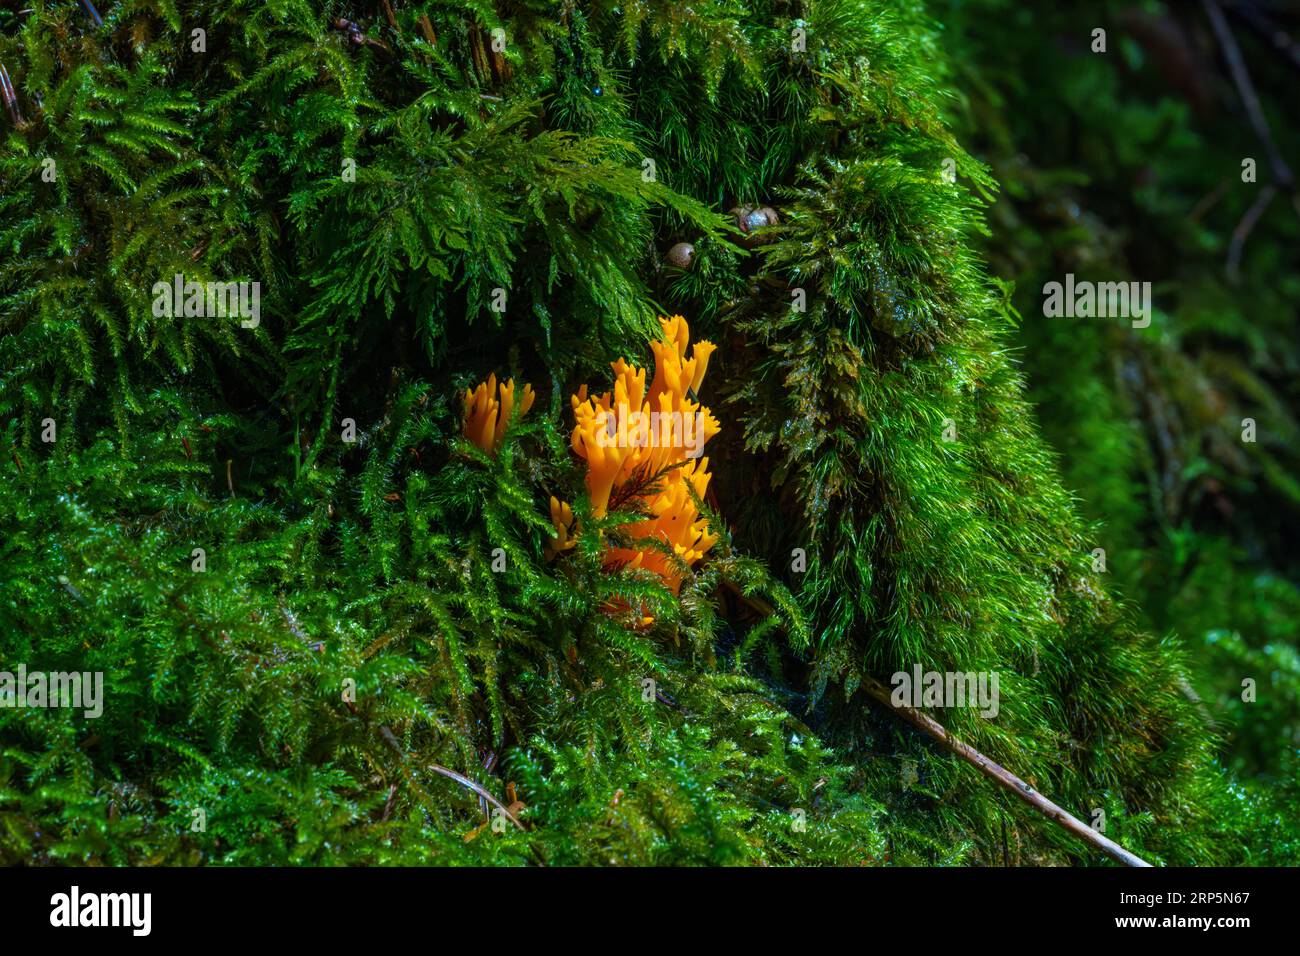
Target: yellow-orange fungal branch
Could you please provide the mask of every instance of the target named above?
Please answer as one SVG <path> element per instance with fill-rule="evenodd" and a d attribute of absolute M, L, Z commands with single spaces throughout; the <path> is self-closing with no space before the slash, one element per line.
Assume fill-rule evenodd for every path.
<path fill-rule="evenodd" d="M 484 451 L 495 454 L 501 444 L 512 413 L 516 409 L 515 386 L 512 379 L 498 385 L 494 372 L 487 380 L 472 391 L 467 389 L 464 394 L 465 405 L 463 427 L 463 435 Z M 532 407 L 535 397 L 530 385 L 525 383 L 518 400 L 517 413 L 521 419 Z"/>
<path fill-rule="evenodd" d="M 550 541 L 547 548 L 548 555 L 552 556 L 573 548 L 576 543 L 576 538 L 573 534 L 575 521 L 571 506 L 567 503 L 559 501 L 555 496 L 550 496 L 550 511 L 552 523 L 556 530 L 556 534 Z"/>

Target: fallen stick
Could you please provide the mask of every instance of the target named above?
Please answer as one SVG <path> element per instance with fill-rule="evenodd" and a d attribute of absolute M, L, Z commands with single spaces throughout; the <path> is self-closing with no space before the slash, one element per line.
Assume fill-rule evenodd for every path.
<path fill-rule="evenodd" d="M 1072 834 L 1090 844 L 1117 861 L 1132 867 L 1151 867 L 1148 863 L 1084 823 L 1037 791 L 1027 783 L 974 748 L 956 738 L 940 724 L 922 712 L 904 705 L 894 705 L 890 689 L 870 676 L 864 678 L 862 686 L 873 700 L 897 713 L 916 728 L 934 739 L 952 753 L 969 763 L 1000 786 L 1007 790 Z M 726 588 L 756 610 L 768 616 L 776 615 L 776 609 L 762 599 L 746 595 L 733 583 L 724 580 Z"/>
<path fill-rule="evenodd" d="M 872 699 L 896 712 L 915 727 L 933 738 L 951 752 L 972 765 L 1000 786 L 1009 791 L 1068 831 L 1117 861 L 1132 867 L 1147 867 L 1151 865 L 1083 822 L 1038 792 L 1027 783 L 969 745 L 957 739 L 936 721 L 925 714 L 906 706 L 893 704 L 890 690 L 874 678 L 866 677 L 862 685 Z"/>
<path fill-rule="evenodd" d="M 526 832 L 526 829 L 515 815 L 487 789 L 464 775 L 438 764 L 427 764 L 427 769 L 454 781 L 485 799 L 498 808 L 520 830 Z M 398 757 L 404 768 L 408 763 L 406 753 L 392 731 L 387 725 L 381 724 L 379 727 L 380 735 Z M 350 702 L 345 701 L 345 705 L 354 716 L 360 716 L 357 708 Z"/>
<path fill-rule="evenodd" d="M 80 0 L 83 11 L 92 21 L 96 27 L 103 27 L 103 20 L 91 0 Z"/>
<path fill-rule="evenodd" d="M 0 62 L 0 94 L 9 113 L 14 126 L 20 129 L 26 125 L 19 106 L 16 91 L 13 86 L 6 68 Z"/>

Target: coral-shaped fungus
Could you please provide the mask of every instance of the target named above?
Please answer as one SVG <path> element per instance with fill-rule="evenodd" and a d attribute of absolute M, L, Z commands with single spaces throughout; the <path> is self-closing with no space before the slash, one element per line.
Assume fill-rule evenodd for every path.
<path fill-rule="evenodd" d="M 655 356 L 655 374 L 647 391 L 646 372 L 621 359 L 611 364 L 616 377 L 612 391 L 589 398 L 585 384 L 571 399 L 576 421 L 571 446 L 589 464 L 586 480 L 594 515 L 604 516 L 613 504 L 638 511 L 648 516 L 625 527 L 631 539 L 658 539 L 688 567 L 699 561 L 718 540 L 701 517 L 688 488 L 702 499 L 709 482 L 708 459 L 699 457 L 705 443 L 720 431 L 719 423 L 697 398 L 714 345 L 704 341 L 695 344 L 688 358 L 689 327 L 684 317 L 661 318 L 663 336 L 651 345 Z M 613 548 L 608 550 L 607 567 L 641 567 L 659 574 L 674 594 L 681 588 L 681 568 L 658 548 Z M 567 505 L 552 499 L 551 511 L 557 534 L 551 545 L 554 552 L 572 546 L 572 512 Z"/>
<path fill-rule="evenodd" d="M 494 372 L 485 383 L 480 383 L 473 392 L 467 389 L 464 394 L 465 403 L 463 435 L 484 451 L 495 454 L 501 444 L 515 404 L 515 389 L 513 378 L 499 385 Z M 530 385 L 524 384 L 518 403 L 518 415 L 521 419 L 532 406 L 535 397 Z"/>

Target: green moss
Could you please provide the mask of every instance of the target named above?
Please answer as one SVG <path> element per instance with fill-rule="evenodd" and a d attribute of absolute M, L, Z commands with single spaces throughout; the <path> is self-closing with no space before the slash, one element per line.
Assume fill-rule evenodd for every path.
<path fill-rule="evenodd" d="M 120 4 L 96 33 L 69 7 L 38 4 L 0 48 L 33 122 L 4 143 L 0 281 L 0 421 L 11 457 L 0 472 L 0 665 L 104 671 L 108 701 L 96 722 L 62 711 L 0 711 L 0 859 L 49 862 L 384 863 L 929 863 L 1100 862 L 865 699 L 860 680 L 905 667 L 1000 671 L 1004 703 L 997 721 L 945 712 L 953 730 L 1082 816 L 1101 806 L 1126 845 L 1158 862 L 1242 862 L 1253 824 L 1213 760 L 1214 734 L 1187 693 L 1182 649 L 1143 630 L 1088 565 L 1093 541 L 1037 432 L 1010 349 L 1014 313 L 976 251 L 993 178 L 957 145 L 944 119 L 953 86 L 932 25 L 914 2 L 731 3 L 530 3 L 503 21 L 484 3 L 426 5 L 436 47 L 425 42 L 419 3 L 361 25 L 380 45 L 351 46 L 333 3 L 196 2 L 185 21 L 208 25 L 206 55 L 151 3 Z M 704 397 L 725 424 L 710 453 L 718 487 L 716 526 L 730 532 L 676 598 L 653 578 L 601 569 L 599 536 L 628 517 L 591 518 L 568 441 L 568 394 L 620 355 L 641 361 L 658 311 L 680 312 L 721 345 Z M 458 391 L 492 369 L 531 381 L 542 397 L 493 459 L 459 439 Z M 263 282 L 262 326 L 154 317 L 147 290 L 172 274 Z M 546 559 L 549 495 L 573 501 L 584 531 L 571 557 Z M 724 210 L 743 203 L 775 205 L 783 222 L 747 250 Z M 443 771 L 450 769 L 509 803 L 528 829 L 485 827 L 479 796 Z M 678 240 L 695 243 L 700 259 L 685 275 L 662 268 L 661 253 Z M 604 609 L 620 601 L 644 605 L 656 622 L 642 630 Z M 57 158 L 58 185 L 41 182 L 43 156 Z M 494 59 L 488 31 L 499 26 L 509 43 Z M 59 423 L 56 444 L 39 440 L 44 417 Z M 789 571 L 794 547 L 806 549 L 807 573 Z M 207 571 L 191 571 L 193 548 L 205 548 Z M 358 442 L 341 440 L 342 419 L 355 420 Z"/>

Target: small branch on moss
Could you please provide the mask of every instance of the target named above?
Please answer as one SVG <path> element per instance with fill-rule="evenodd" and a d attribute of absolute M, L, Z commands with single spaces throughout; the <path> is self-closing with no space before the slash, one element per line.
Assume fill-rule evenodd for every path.
<path fill-rule="evenodd" d="M 685 460 L 670 464 L 651 475 L 648 464 L 633 474 L 625 484 L 613 493 L 607 506 L 607 512 L 618 512 L 625 504 L 634 499 L 655 494 L 658 490 L 658 481 L 687 464 Z"/>
<path fill-rule="evenodd" d="M 1228 188 L 1230 180 L 1226 178 L 1218 183 L 1213 190 L 1199 201 L 1188 215 L 1188 221 L 1193 224 L 1198 223 L 1203 217 L 1224 195 Z"/>
<path fill-rule="evenodd" d="M 1300 46 L 1267 15 L 1250 3 L 1233 3 L 1226 12 L 1241 19 L 1262 39 L 1269 43 L 1295 67 L 1300 68 Z"/>
<path fill-rule="evenodd" d="M 1277 146 L 1252 81 L 1243 55 L 1228 22 L 1217 0 L 1202 0 L 1205 11 L 1221 48 L 1249 120 L 1266 152 L 1277 183 L 1264 190 L 1234 231 L 1227 266 L 1228 278 L 1234 283 L 1238 281 L 1240 260 L 1245 242 L 1256 223 L 1273 199 L 1278 187 L 1291 194 L 1299 215 L 1300 201 L 1297 197 L 1295 178 Z"/>
<path fill-rule="evenodd" d="M 0 94 L 10 114 L 11 120 L 16 128 L 21 129 L 26 125 L 19 106 L 16 91 L 13 86 L 6 68 L 0 62 Z"/>
<path fill-rule="evenodd" d="M 91 19 L 96 27 L 103 27 L 103 20 L 91 0 L 80 0 L 80 3 L 86 16 Z"/>
<path fill-rule="evenodd" d="M 426 41 L 432 47 L 437 47 L 437 37 L 435 32 L 427 15 L 422 13 L 418 18 L 419 25 Z"/>
<path fill-rule="evenodd" d="M 484 787 L 462 774 L 435 763 L 424 765 L 428 770 L 451 779 L 480 796 L 501 810 L 520 831 L 526 832 L 525 828 L 513 813 Z M 393 732 L 387 725 L 381 724 L 378 729 L 384 740 L 399 758 L 404 766 L 407 762 L 407 755 Z M 360 716 L 354 704 L 345 702 L 353 715 Z"/>
<path fill-rule="evenodd" d="M 967 744 L 954 737 L 944 727 L 924 713 L 906 706 L 893 704 L 889 689 L 874 678 L 865 677 L 863 687 L 871 698 L 896 712 L 915 727 L 932 737 L 952 753 L 969 763 L 1000 786 L 1009 791 L 1072 834 L 1090 844 L 1113 859 L 1132 867 L 1147 867 L 1151 865 L 1086 824 L 1044 796 L 1024 781 Z"/>
<path fill-rule="evenodd" d="M 1229 246 L 1227 265 L 1227 277 L 1235 284 L 1240 278 L 1240 264 L 1245 244 L 1251 232 L 1276 195 L 1277 189 L 1271 184 L 1264 188 L 1233 231 Z"/>
<path fill-rule="evenodd" d="M 473 791 L 501 810 L 520 831 L 526 832 L 525 828 L 519 820 L 512 814 L 508 808 L 483 787 L 470 779 L 452 770 L 437 764 L 430 764 L 427 768 L 459 783 L 463 786 Z"/>
<path fill-rule="evenodd" d="M 1102 835 L 1038 792 L 1027 783 L 967 744 L 957 739 L 940 724 L 925 714 L 904 705 L 894 705 L 889 688 L 868 675 L 863 681 L 863 687 L 872 699 L 900 715 L 916 728 L 934 739 L 955 755 L 971 764 L 996 783 L 1009 791 L 1072 834 L 1089 843 L 1113 859 L 1132 867 L 1150 867 L 1149 863 Z M 760 598 L 746 595 L 732 582 L 727 581 L 723 584 L 741 599 L 755 609 L 769 616 L 777 614 L 775 608 Z"/>

